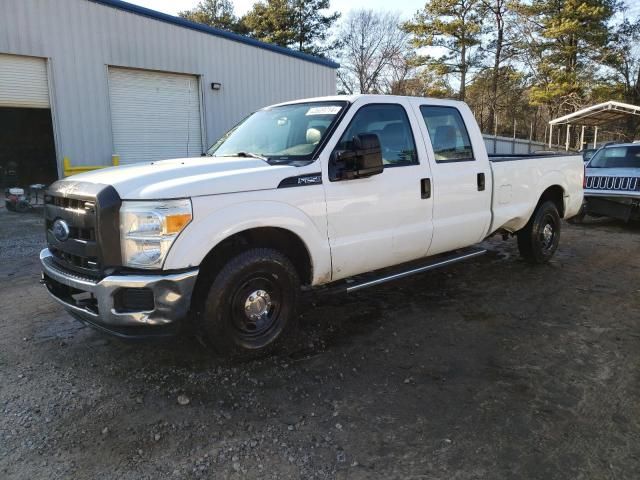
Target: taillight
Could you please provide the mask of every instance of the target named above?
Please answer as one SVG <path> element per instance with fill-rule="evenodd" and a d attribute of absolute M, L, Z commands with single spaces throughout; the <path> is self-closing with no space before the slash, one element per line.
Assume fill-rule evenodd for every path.
<path fill-rule="evenodd" d="M 583 180 L 582 185 L 583 183 L 583 189 L 586 189 L 586 165 L 583 164 Z"/>

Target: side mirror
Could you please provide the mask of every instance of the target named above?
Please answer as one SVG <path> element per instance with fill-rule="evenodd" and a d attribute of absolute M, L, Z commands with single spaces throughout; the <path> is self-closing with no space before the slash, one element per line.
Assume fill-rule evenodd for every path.
<path fill-rule="evenodd" d="M 350 143 L 351 148 L 346 150 L 335 150 L 330 158 L 329 173 L 332 181 L 362 178 L 382 173 L 384 168 L 379 140 L 377 134 L 360 134 L 352 138 L 354 139 Z"/>

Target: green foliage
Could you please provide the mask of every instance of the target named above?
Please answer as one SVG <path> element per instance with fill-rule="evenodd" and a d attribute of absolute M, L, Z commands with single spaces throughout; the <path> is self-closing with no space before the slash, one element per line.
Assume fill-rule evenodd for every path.
<path fill-rule="evenodd" d="M 324 44 L 328 37 L 330 28 L 341 15 L 337 12 L 326 14 L 322 13 L 330 8 L 330 0 L 267 0 L 256 3 L 251 10 L 242 18 L 242 22 L 246 28 L 249 35 L 263 41 L 298 50 L 307 53 L 319 55 L 325 52 L 329 47 Z"/>
<path fill-rule="evenodd" d="M 295 36 L 295 30 L 293 27 L 293 16 L 291 6 L 289 0 L 268 0 L 265 2 L 260 1 L 254 4 L 252 10 L 245 15 L 242 20 L 250 35 L 262 41 L 275 44 L 286 47 L 292 46 Z"/>
<path fill-rule="evenodd" d="M 422 97 L 445 98 L 451 98 L 455 96 L 454 91 L 444 77 L 433 73 L 430 69 L 422 69 L 414 76 L 398 82 L 393 86 L 392 94 L 401 95 L 406 95 Z"/>
<path fill-rule="evenodd" d="M 213 27 L 240 33 L 244 33 L 244 29 L 240 23 L 234 13 L 234 7 L 231 0 L 202 0 L 194 9 L 180 12 L 177 14 L 181 17 L 195 22 L 204 24 Z"/>
<path fill-rule="evenodd" d="M 608 29 L 610 20 L 619 7 L 616 0 L 534 0 L 529 3 L 519 3 L 515 7 L 523 20 L 531 26 L 527 42 L 521 47 L 528 50 L 538 80 L 531 90 L 532 103 L 542 105 L 560 102 L 564 111 L 571 111 L 587 93 L 585 86 L 589 78 L 594 75 L 594 71 L 603 57 L 609 36 Z"/>
<path fill-rule="evenodd" d="M 428 67 L 433 73 L 442 75 L 457 74 L 460 79 L 459 97 L 464 100 L 467 75 L 470 69 L 478 64 L 478 59 L 473 49 L 481 43 L 482 23 L 482 3 L 478 0 L 432 0 L 426 4 L 422 10 L 418 11 L 412 20 L 404 24 L 403 28 L 412 35 L 412 43 L 415 48 L 431 47 L 430 52 L 419 57 L 419 63 Z M 439 55 L 439 50 L 445 52 Z"/>

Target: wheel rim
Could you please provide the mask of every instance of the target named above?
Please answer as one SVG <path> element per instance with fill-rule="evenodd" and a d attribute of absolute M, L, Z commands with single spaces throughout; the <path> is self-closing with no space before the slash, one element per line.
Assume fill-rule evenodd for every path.
<path fill-rule="evenodd" d="M 542 223 L 543 226 L 540 232 L 539 240 L 542 247 L 543 251 L 547 252 L 553 248 L 556 236 L 556 227 L 554 219 L 551 215 L 546 215 Z"/>
<path fill-rule="evenodd" d="M 256 275 L 242 282 L 231 299 L 231 316 L 233 324 L 238 336 L 244 341 L 255 342 L 270 336 L 281 328 L 281 318 L 282 292 L 278 284 L 266 275 Z"/>

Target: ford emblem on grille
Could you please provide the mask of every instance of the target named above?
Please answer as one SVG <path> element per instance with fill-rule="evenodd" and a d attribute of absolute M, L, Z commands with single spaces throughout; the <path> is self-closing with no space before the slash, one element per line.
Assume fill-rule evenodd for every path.
<path fill-rule="evenodd" d="M 62 242 L 66 241 L 69 237 L 70 232 L 68 224 L 62 219 L 57 219 L 53 224 L 52 232 L 54 236 L 58 241 Z"/>

